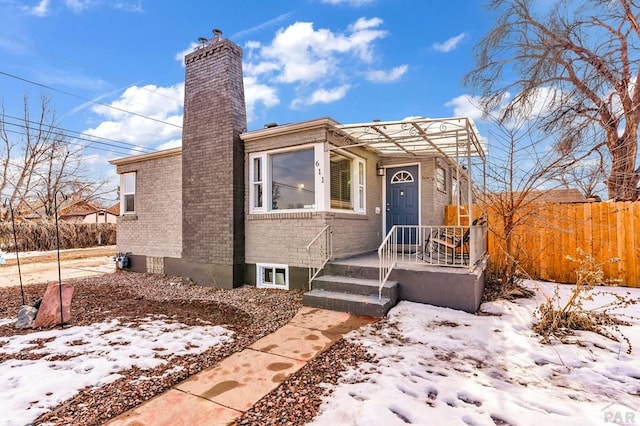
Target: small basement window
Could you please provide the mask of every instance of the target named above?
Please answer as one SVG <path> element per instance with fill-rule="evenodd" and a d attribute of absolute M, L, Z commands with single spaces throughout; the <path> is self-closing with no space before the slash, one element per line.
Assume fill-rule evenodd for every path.
<path fill-rule="evenodd" d="M 280 264 L 256 264 L 256 286 L 259 288 L 272 288 L 289 289 L 289 282 L 288 265 Z"/>

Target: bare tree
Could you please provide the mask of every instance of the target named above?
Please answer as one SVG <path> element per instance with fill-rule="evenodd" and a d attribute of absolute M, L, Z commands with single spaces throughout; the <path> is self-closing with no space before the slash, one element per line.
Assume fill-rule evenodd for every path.
<path fill-rule="evenodd" d="M 23 117 L 15 117 L 5 114 L 4 106 L 0 111 L 0 153 L 2 157 L 0 165 L 0 193 L 9 199 L 14 207 L 19 206 L 23 214 L 42 209 L 46 218 L 54 215 L 55 195 L 62 192 L 74 199 L 90 200 L 105 194 L 107 190 L 105 180 L 90 177 L 88 172 L 83 165 L 84 146 L 71 144 L 58 126 L 48 98 L 42 97 L 40 101 L 40 111 L 36 120 L 31 120 L 29 98 L 24 96 Z"/>
<path fill-rule="evenodd" d="M 501 282 L 501 287 L 504 292 L 512 291 L 517 283 L 517 270 L 523 259 L 530 254 L 524 253 L 519 235 L 523 229 L 534 223 L 545 223 L 544 206 L 541 202 L 549 191 L 562 186 L 560 178 L 567 169 L 575 165 L 581 158 L 569 157 L 557 150 L 549 149 L 558 143 L 551 134 L 541 135 L 537 131 L 539 121 L 521 117 L 518 121 L 514 118 L 508 122 L 493 118 L 493 125 L 489 131 L 488 143 L 491 154 L 488 158 L 486 170 L 487 192 L 477 195 L 489 215 L 489 232 L 493 234 L 499 251 L 492 261 L 496 273 Z"/>
<path fill-rule="evenodd" d="M 560 178 L 564 185 L 568 187 L 575 187 L 579 189 L 587 199 L 595 199 L 600 200 L 599 190 L 602 189 L 602 185 L 605 181 L 607 175 L 604 155 L 599 154 L 591 158 L 586 158 L 567 168 Z"/>
<path fill-rule="evenodd" d="M 560 147 L 566 154 L 582 143 L 590 143 L 592 148 L 606 145 L 611 159 L 607 184 L 609 198 L 616 200 L 637 199 L 640 170 L 637 166 L 638 126 L 640 119 L 640 85 L 636 83 L 640 62 L 640 26 L 637 20 L 639 12 L 637 0 L 556 0 L 551 4 L 527 0 L 491 0 L 488 7 L 500 14 L 493 29 L 477 46 L 477 67 L 465 77 L 465 82 L 482 93 L 486 110 L 491 111 L 502 107 L 503 118 L 518 114 L 519 108 L 545 102 L 543 130 L 561 135 Z M 594 125 L 600 128 L 602 139 L 594 139 L 584 136 Z"/>
<path fill-rule="evenodd" d="M 2 140 L 3 160 L 2 179 L 0 183 L 0 193 L 6 195 L 14 207 L 21 201 L 27 201 L 28 196 L 34 189 L 36 185 L 36 176 L 38 167 L 46 157 L 46 152 L 52 141 L 54 132 L 52 124 L 54 120 L 49 109 L 49 101 L 42 97 L 40 113 L 37 121 L 32 121 L 30 115 L 29 101 L 27 96 L 24 97 L 23 118 L 17 122 L 8 118 L 3 107 L 0 123 L 0 136 Z"/>

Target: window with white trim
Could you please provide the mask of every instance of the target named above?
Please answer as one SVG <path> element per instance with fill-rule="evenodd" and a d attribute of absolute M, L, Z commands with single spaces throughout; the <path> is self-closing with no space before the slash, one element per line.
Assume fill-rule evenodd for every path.
<path fill-rule="evenodd" d="M 121 214 L 131 214 L 135 213 L 135 204 L 136 182 L 136 172 L 130 172 L 121 174 L 120 179 L 121 201 Z"/>
<path fill-rule="evenodd" d="M 391 179 L 391 184 L 401 183 L 405 183 L 414 182 L 414 180 L 413 175 L 409 172 L 404 170 L 400 170 L 393 175 Z"/>
<path fill-rule="evenodd" d="M 366 212 L 366 161 L 349 153 L 332 151 L 328 154 L 322 144 L 307 145 L 301 149 L 291 149 L 249 154 L 249 213 L 263 213 L 279 211 L 329 210 L 333 209 L 360 212 Z"/>
<path fill-rule="evenodd" d="M 444 168 L 442 166 L 438 165 L 435 171 L 435 175 L 436 187 L 438 191 L 446 193 L 446 172 Z"/>
<path fill-rule="evenodd" d="M 315 178 L 315 151 L 313 147 L 303 149 L 269 153 L 251 154 L 250 159 L 250 211 L 254 213 L 271 211 L 316 209 Z"/>
<path fill-rule="evenodd" d="M 259 288 L 274 288 L 289 289 L 289 282 L 288 265 L 280 264 L 259 264 L 256 265 L 256 286 Z"/>
<path fill-rule="evenodd" d="M 251 188 L 250 190 L 251 194 L 251 210 L 260 211 L 265 211 L 264 194 L 264 166 L 266 162 L 266 155 L 258 155 L 253 157 L 250 164 Z"/>
<path fill-rule="evenodd" d="M 366 164 L 364 160 L 357 158 L 353 158 L 337 152 L 332 151 L 330 155 L 330 207 L 333 209 L 352 210 L 360 212 L 364 212 L 366 207 Z"/>
<path fill-rule="evenodd" d="M 356 160 L 357 168 L 357 192 L 358 194 L 357 199 L 356 210 L 362 212 L 366 211 L 366 163 L 362 160 Z"/>

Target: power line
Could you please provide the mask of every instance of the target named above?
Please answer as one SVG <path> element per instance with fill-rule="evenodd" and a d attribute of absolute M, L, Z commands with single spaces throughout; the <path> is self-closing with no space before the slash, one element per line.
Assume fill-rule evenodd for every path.
<path fill-rule="evenodd" d="M 104 142 L 93 141 L 77 138 L 84 141 L 96 143 L 112 147 L 112 149 L 108 149 L 99 147 L 88 147 L 84 144 L 76 143 L 68 141 L 63 142 L 68 145 L 72 145 L 94 150 L 113 153 L 121 155 L 131 155 L 131 151 L 125 151 L 126 147 L 121 147 L 109 144 Z M 8 133 L 24 136 L 27 134 L 23 131 L 19 131 L 4 129 Z M 22 126 L 16 125 L 12 125 L 15 126 L 20 127 Z M 6 124 L 11 124 L 10 122 Z"/>
<path fill-rule="evenodd" d="M 107 138 L 86 133 L 64 128 L 54 125 L 25 119 L 20 117 L 9 115 L 3 115 L 7 117 L 22 123 L 22 121 L 40 126 L 43 125 L 49 127 L 49 130 L 58 129 L 66 133 L 74 133 L 86 137 L 99 139 L 123 145 L 137 151 L 154 152 L 158 150 L 142 147 L 135 144 Z M 20 126 L 26 129 L 26 126 L 19 124 L 14 124 L 2 119 L 2 123 L 16 126 Z M 75 138 L 89 141 L 97 143 L 101 143 L 99 141 L 83 139 L 82 137 L 72 136 Z"/>
<path fill-rule="evenodd" d="M 150 153 L 156 151 L 150 149 L 130 144 L 123 146 L 98 140 L 85 138 L 78 136 L 73 136 L 72 138 L 80 141 L 87 142 L 90 144 L 97 144 L 107 146 L 118 149 L 122 150 L 126 150 L 135 151 L 142 153 Z M 16 127 L 22 130 L 18 132 L 13 131 L 12 133 L 17 134 L 24 136 L 29 136 L 28 129 L 26 125 L 8 122 L 3 120 L 4 121 L 0 121 L 1 124 Z M 86 147 L 87 148 L 92 148 L 85 145 L 74 143 L 69 141 L 65 139 L 64 143 L 77 145 Z M 48 133 L 56 128 L 49 128 Z M 66 136 L 64 133 L 61 134 Z"/>
<path fill-rule="evenodd" d="M 59 54 L 49 50 L 42 49 L 42 46 L 38 46 L 26 43 L 22 40 L 15 37 L 7 33 L 0 33 L 0 36 L 40 53 L 39 56 L 44 56 L 45 53 L 50 57 L 60 59 L 76 66 L 87 68 L 87 62 L 85 61 L 78 62 L 74 58 Z M 144 86 L 138 86 L 139 89 L 170 99 L 179 103 L 183 102 L 182 100 L 162 93 L 156 90 L 152 90 Z M 112 73 L 109 76 L 120 78 L 130 78 L 122 74 Z M 97 71 L 102 72 L 105 70 L 92 67 L 88 68 Z"/>
<path fill-rule="evenodd" d="M 103 106 L 122 112 L 167 125 L 182 129 L 182 126 L 181 126 L 158 119 L 134 112 L 130 111 L 108 104 L 101 102 L 65 91 L 40 83 L 21 77 L 0 70 L 0 74 L 15 79 L 47 89 L 83 100 L 92 103 Z"/>

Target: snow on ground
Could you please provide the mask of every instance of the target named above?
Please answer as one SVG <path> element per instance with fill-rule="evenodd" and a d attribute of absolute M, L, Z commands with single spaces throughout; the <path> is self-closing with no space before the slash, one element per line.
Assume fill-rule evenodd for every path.
<path fill-rule="evenodd" d="M 634 352 L 629 356 L 626 344 L 612 341 L 594 333 L 580 331 L 577 335 L 583 345 L 557 343 L 544 346 L 531 330 L 537 300 L 521 299 L 515 302 L 499 301 L 483 304 L 481 310 L 486 315 L 473 315 L 454 310 L 401 301 L 389 314 L 389 326 L 381 328 L 374 324 L 351 333 L 348 338 L 364 345 L 378 357 L 377 362 L 363 364 L 346 372 L 332 394 L 326 398 L 313 425 L 475 425 L 509 424 L 514 425 L 561 425 L 610 424 L 615 420 L 632 424 L 640 423 L 640 305 L 634 305 L 624 310 L 633 326 L 620 327 L 631 342 Z M 536 288 L 538 302 L 542 300 L 541 293 L 552 294 L 554 286 L 548 283 L 528 282 L 529 286 Z M 630 292 L 633 298 L 640 298 L 640 289 L 606 288 L 617 293 Z M 567 298 L 571 286 L 561 286 L 561 296 Z M 602 296 L 592 303 L 606 302 Z"/>
<path fill-rule="evenodd" d="M 156 356 L 170 357 L 201 353 L 212 347 L 231 340 L 232 332 L 220 326 L 188 326 L 184 324 L 149 318 L 140 324 L 122 323 L 116 319 L 109 322 L 50 330 L 0 339 L 0 354 L 15 354 L 25 350 L 32 354 L 45 356 L 33 360 L 9 359 L 0 364 L 0 399 L 2 406 L 0 413 L 0 426 L 28 424 L 50 408 L 74 396 L 78 391 L 87 386 L 100 386 L 114 381 L 121 377 L 118 373 L 132 367 L 147 370 L 168 362 Z"/>

